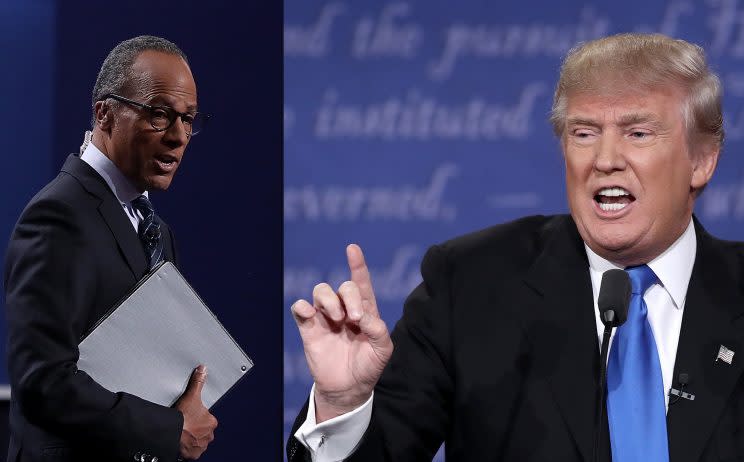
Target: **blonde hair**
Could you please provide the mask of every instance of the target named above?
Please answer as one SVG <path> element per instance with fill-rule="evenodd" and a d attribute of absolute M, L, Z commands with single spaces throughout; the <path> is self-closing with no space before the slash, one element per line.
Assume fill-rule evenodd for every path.
<path fill-rule="evenodd" d="M 688 133 L 688 141 L 695 135 L 705 135 L 721 145 L 724 137 L 720 80 L 708 67 L 702 47 L 684 41 L 657 34 L 624 33 L 603 38 L 578 45 L 569 52 L 562 64 L 558 83 L 556 87 L 550 119 L 554 132 L 561 138 L 565 127 L 567 98 L 573 92 L 591 92 L 606 89 L 608 82 L 623 81 L 629 88 L 637 86 L 647 89 L 675 84 L 685 91 L 686 96 L 682 106 L 682 113 Z"/>

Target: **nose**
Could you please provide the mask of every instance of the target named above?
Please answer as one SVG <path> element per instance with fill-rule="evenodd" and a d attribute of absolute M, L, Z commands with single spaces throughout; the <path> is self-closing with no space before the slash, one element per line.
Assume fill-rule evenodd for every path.
<path fill-rule="evenodd" d="M 596 144 L 596 148 L 594 162 L 594 169 L 599 172 L 609 174 L 616 171 L 621 171 L 625 169 L 627 164 L 624 153 L 622 140 L 621 136 L 610 133 L 608 133 L 600 138 L 600 142 Z"/>
<path fill-rule="evenodd" d="M 171 126 L 164 132 L 163 141 L 172 147 L 176 147 L 186 145 L 190 139 L 190 133 L 180 117 L 177 117 Z"/>

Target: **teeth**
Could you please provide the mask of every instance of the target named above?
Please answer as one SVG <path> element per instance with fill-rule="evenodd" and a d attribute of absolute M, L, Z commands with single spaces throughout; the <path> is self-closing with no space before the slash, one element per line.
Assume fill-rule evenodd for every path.
<path fill-rule="evenodd" d="M 599 191 L 598 195 L 601 195 L 611 197 L 618 197 L 627 195 L 631 194 L 627 191 L 621 188 L 615 187 L 612 188 L 606 188 Z"/>
<path fill-rule="evenodd" d="M 617 211 L 622 209 L 626 207 L 628 205 L 624 203 L 598 203 L 599 207 L 604 211 Z"/>

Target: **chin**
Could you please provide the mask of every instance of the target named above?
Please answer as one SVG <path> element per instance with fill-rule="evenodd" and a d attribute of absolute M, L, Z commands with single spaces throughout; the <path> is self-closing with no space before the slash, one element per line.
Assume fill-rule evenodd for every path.
<path fill-rule="evenodd" d="M 620 253 L 629 248 L 632 247 L 632 243 L 625 239 L 594 239 L 595 246 L 607 252 L 612 253 Z"/>
<path fill-rule="evenodd" d="M 614 250 L 620 250 L 632 245 L 637 242 L 636 232 L 626 223 L 600 223 L 593 226 L 594 230 L 589 232 L 594 241 L 606 248 Z"/>
<path fill-rule="evenodd" d="M 644 263 L 648 263 L 649 250 L 642 240 L 640 236 L 632 236 L 627 233 L 610 233 L 591 236 L 594 245 L 590 246 L 599 255 L 617 264 L 628 266 Z"/>
<path fill-rule="evenodd" d="M 611 254 L 620 253 L 632 247 L 638 243 L 638 236 L 627 223 L 590 222 L 585 224 L 584 230 L 580 233 L 586 243 L 596 251 L 601 250 L 606 254 Z M 603 252 L 597 252 L 599 255 Z"/>
<path fill-rule="evenodd" d="M 166 182 L 161 182 L 157 183 L 151 188 L 152 190 L 165 191 L 168 189 L 171 183 L 170 181 Z"/>
<path fill-rule="evenodd" d="M 155 190 L 164 191 L 168 189 L 172 181 L 172 177 L 155 176 L 147 179 L 147 190 L 151 191 Z"/>

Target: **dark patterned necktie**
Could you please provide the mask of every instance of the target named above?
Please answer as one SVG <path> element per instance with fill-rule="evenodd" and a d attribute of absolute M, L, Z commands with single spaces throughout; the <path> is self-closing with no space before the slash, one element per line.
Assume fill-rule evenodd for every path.
<path fill-rule="evenodd" d="M 138 234 L 143 246 L 149 265 L 150 270 L 163 260 L 163 244 L 161 236 L 160 224 L 155 216 L 154 209 L 148 197 L 141 195 L 131 202 L 135 210 L 139 211 L 143 218 L 140 222 L 138 228 Z"/>

